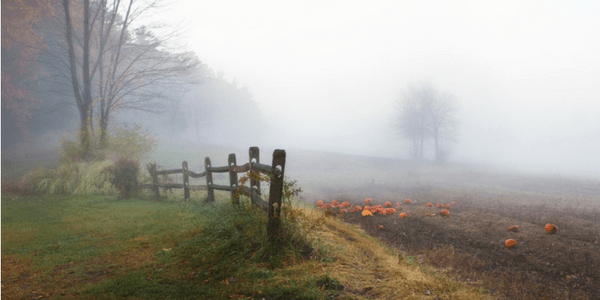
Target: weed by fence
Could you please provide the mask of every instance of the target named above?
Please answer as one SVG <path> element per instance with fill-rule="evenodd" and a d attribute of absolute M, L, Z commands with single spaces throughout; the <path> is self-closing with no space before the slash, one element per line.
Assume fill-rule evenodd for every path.
<path fill-rule="evenodd" d="M 187 161 L 182 161 L 182 169 L 175 169 L 158 171 L 156 164 L 149 164 L 148 170 L 152 178 L 152 184 L 141 185 L 141 188 L 149 188 L 153 190 L 154 197 L 158 199 L 160 197 L 159 188 L 183 188 L 184 192 L 184 197 L 186 201 L 190 198 L 189 190 L 207 190 L 207 197 L 206 202 L 215 202 L 214 190 L 230 191 L 232 204 L 239 204 L 239 199 L 238 190 L 243 191 L 250 196 L 252 204 L 259 206 L 268 213 L 268 217 L 267 232 L 269 236 L 274 238 L 278 234 L 280 226 L 280 217 L 283 193 L 284 171 L 286 158 L 286 154 L 285 150 L 275 150 L 273 153 L 272 165 L 261 164 L 259 156 L 259 147 L 251 147 L 249 150 L 249 162 L 243 165 L 237 165 L 235 153 L 229 154 L 227 166 L 213 167 L 209 157 L 205 157 L 205 172 L 197 173 L 189 170 Z M 272 175 L 268 202 L 262 199 L 260 194 L 260 181 L 251 176 L 250 183 L 250 187 L 244 186 L 238 187 L 238 178 L 237 173 L 249 172 L 251 173 L 258 172 Z M 159 183 L 158 175 L 183 174 L 183 183 Z M 223 185 L 217 185 L 213 183 L 213 173 L 225 173 L 228 172 L 230 181 L 229 186 Z M 206 185 L 189 185 L 189 177 L 194 178 L 206 177 Z"/>

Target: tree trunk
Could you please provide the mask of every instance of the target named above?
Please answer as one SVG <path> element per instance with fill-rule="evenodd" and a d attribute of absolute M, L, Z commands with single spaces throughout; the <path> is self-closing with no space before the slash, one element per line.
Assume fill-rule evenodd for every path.
<path fill-rule="evenodd" d="M 80 109 L 80 138 L 81 154 L 80 152 L 81 159 L 86 160 L 88 159 L 91 153 L 91 139 L 89 129 L 89 120 L 90 118 L 88 109 Z"/>
<path fill-rule="evenodd" d="M 100 123 L 100 147 L 105 149 L 108 144 L 108 134 L 107 130 L 109 118 L 108 111 L 105 113 L 101 114 Z"/>
<path fill-rule="evenodd" d="M 88 83 L 90 82 L 89 77 L 89 72 L 86 76 L 85 71 L 89 71 L 89 52 L 88 56 L 84 55 L 84 77 L 83 98 L 80 92 L 79 81 L 78 81 L 76 60 L 73 39 L 73 28 L 71 20 L 68 0 L 63 0 L 63 7 L 65 12 L 66 30 L 66 36 L 68 47 L 68 52 L 72 86 L 73 86 L 74 95 L 80 115 L 80 136 L 81 158 L 86 159 L 89 157 L 91 150 L 91 144 L 89 132 L 89 123 L 91 119 L 90 113 L 91 97 L 90 85 L 86 86 L 86 78 Z M 84 44 L 84 52 L 89 50 L 89 24 L 84 24 L 86 36 Z M 85 5 L 88 10 L 84 20 L 89 22 L 89 1 L 86 0 Z M 87 62 L 87 69 L 85 66 Z"/>

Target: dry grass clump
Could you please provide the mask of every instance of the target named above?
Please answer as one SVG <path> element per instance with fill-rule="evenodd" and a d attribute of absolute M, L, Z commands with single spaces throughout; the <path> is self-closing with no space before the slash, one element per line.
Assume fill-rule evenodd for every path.
<path fill-rule="evenodd" d="M 335 245 L 340 249 L 336 254 L 336 260 L 328 265 L 317 266 L 316 273 L 338 279 L 344 288 L 341 298 L 356 299 L 481 299 L 486 297 L 463 285 L 446 277 L 423 273 L 423 267 L 416 263 L 413 257 L 407 257 L 389 248 L 366 234 L 362 230 L 331 217 L 326 217 L 313 234 L 329 245 Z M 307 213 L 308 218 L 318 219 L 320 213 Z"/>

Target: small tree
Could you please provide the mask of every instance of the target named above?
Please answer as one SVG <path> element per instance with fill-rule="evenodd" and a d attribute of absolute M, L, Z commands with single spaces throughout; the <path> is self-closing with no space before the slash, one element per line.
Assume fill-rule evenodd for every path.
<path fill-rule="evenodd" d="M 137 179 L 139 168 L 139 161 L 123 158 L 117 161 L 109 170 L 111 176 L 110 180 L 113 186 L 119 190 L 123 198 L 128 198 L 133 195 L 137 191 L 138 187 L 138 183 Z"/>

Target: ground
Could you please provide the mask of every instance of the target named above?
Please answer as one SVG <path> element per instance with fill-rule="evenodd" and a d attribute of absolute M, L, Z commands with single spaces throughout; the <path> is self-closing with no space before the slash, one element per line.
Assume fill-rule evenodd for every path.
<path fill-rule="evenodd" d="M 441 217 L 439 208 L 427 208 L 424 201 L 413 201 L 411 205 L 402 204 L 402 211 L 407 213 L 408 218 L 398 218 L 398 214 L 391 216 L 376 215 L 368 219 L 357 213 L 340 216 L 345 221 L 361 225 L 369 234 L 402 251 L 436 267 L 441 268 L 462 281 L 471 282 L 488 290 L 494 296 L 509 299 L 600 299 L 600 212 L 596 210 L 574 209 L 544 205 L 532 205 L 508 203 L 493 203 L 473 198 L 457 197 L 446 200 L 457 202 L 449 208 L 450 217 Z M 548 221 L 560 228 L 556 234 L 547 234 L 543 228 Z M 503 243 L 509 238 L 517 240 L 517 246 L 507 249 Z M 506 229 L 513 225 L 520 225 L 517 233 Z M 351 203 L 360 203 L 359 199 L 340 198 Z M 430 216 L 425 213 L 436 214 Z"/>

